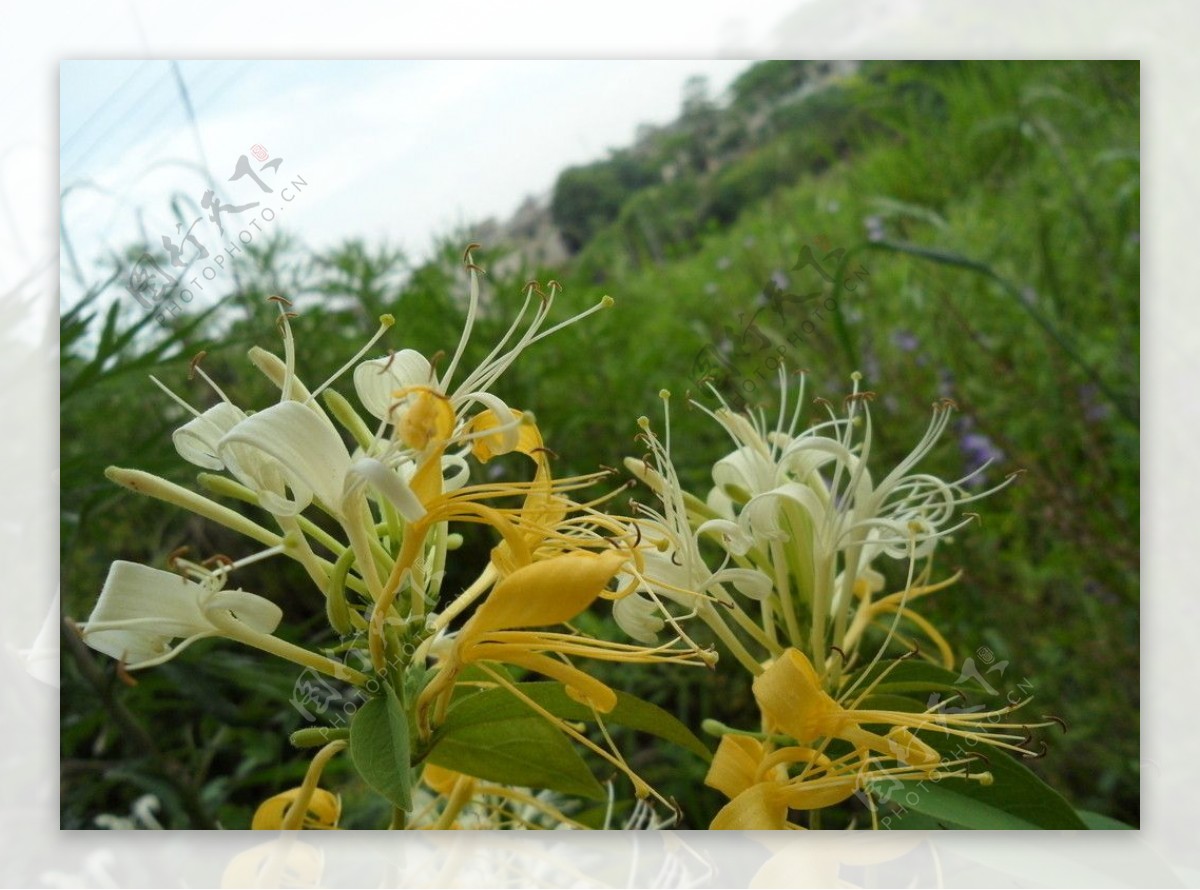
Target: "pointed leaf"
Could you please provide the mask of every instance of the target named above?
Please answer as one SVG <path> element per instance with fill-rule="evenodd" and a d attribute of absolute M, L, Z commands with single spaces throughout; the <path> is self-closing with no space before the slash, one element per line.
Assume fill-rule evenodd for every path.
<path fill-rule="evenodd" d="M 450 709 L 445 722 L 438 728 L 426 758 L 430 763 L 482 779 L 505 784 L 547 789 L 597 799 L 604 797 L 603 789 L 566 736 L 505 689 L 493 689 L 464 697 Z"/>
<path fill-rule="evenodd" d="M 350 754 L 356 768 L 364 781 L 394 805 L 407 811 L 411 809 L 411 773 L 409 723 L 405 710 L 393 691 L 389 687 L 385 695 L 373 698 L 360 708 L 352 720 L 350 730 Z"/>

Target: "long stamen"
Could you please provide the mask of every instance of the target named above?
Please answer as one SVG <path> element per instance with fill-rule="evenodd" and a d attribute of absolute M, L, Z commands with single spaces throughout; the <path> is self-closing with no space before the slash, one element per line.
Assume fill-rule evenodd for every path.
<path fill-rule="evenodd" d="M 446 371 L 437 385 L 442 391 L 446 390 L 470 339 L 477 312 L 480 293 L 478 276 L 480 269 L 473 261 L 472 251 L 479 248 L 479 244 L 471 243 L 464 249 L 463 261 L 469 275 L 469 298 L 468 309 L 463 331 L 456 350 Z"/>
<path fill-rule="evenodd" d="M 179 396 L 174 393 L 153 375 L 149 375 L 150 380 L 171 399 L 188 412 L 197 418 L 202 417 L 201 412 L 194 408 Z"/>
<path fill-rule="evenodd" d="M 314 390 L 305 401 L 305 405 L 311 401 L 349 369 L 357 364 L 363 357 L 395 322 L 394 316 L 385 314 L 380 317 L 380 327 L 367 343 L 349 360 L 328 379 Z"/>

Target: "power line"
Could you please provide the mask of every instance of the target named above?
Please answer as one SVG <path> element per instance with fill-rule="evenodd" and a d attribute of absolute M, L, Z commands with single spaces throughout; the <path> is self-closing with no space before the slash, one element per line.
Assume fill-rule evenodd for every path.
<path fill-rule="evenodd" d="M 88 117 L 60 146 L 60 158 L 74 142 L 109 105 L 137 76 L 150 62 L 144 59 L 139 65 Z"/>

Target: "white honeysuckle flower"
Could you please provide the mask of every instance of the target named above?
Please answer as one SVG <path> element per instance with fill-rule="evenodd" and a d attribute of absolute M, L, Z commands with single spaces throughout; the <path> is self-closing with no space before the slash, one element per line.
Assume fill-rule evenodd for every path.
<path fill-rule="evenodd" d="M 683 490 L 670 455 L 669 414 L 665 444 L 651 431 L 647 418 L 639 418 L 642 435 L 656 466 L 650 467 L 642 460 L 626 459 L 626 466 L 655 492 L 662 506 L 660 511 L 639 503 L 636 508 L 643 518 L 635 519 L 631 531 L 636 539 L 642 566 L 637 571 L 618 576 L 618 588 L 632 578 L 638 580 L 638 590 L 614 602 L 614 619 L 627 634 L 641 642 L 653 642 L 664 621 L 654 617 L 658 607 L 641 593 L 664 598 L 697 612 L 703 618 L 712 607 L 712 596 L 726 600 L 725 584 L 731 586 L 748 599 L 760 600 L 770 595 L 772 581 L 758 569 L 728 566 L 730 553 L 748 548 L 749 544 L 736 523 L 723 519 L 709 519 L 692 529 Z M 727 557 L 715 572 L 706 564 L 700 549 L 700 539 L 707 534 L 728 542 Z M 666 405 L 670 393 L 660 393 Z"/>
<path fill-rule="evenodd" d="M 474 264 L 471 253 L 478 245 L 469 245 L 464 255 L 470 286 L 467 315 L 460 341 L 445 371 L 439 375 L 430 360 L 411 348 L 358 364 L 354 371 L 355 388 L 365 409 L 384 425 L 394 427 L 396 439 L 417 452 L 451 443 L 464 444 L 487 435 L 493 455 L 517 449 L 521 414 L 510 409 L 504 401 L 488 390 L 526 348 L 559 330 L 613 303 L 607 296 L 592 308 L 542 331 L 560 285 L 551 280 L 544 295 L 533 281 L 525 289 L 525 302 L 506 333 L 476 369 L 457 382 L 453 381 L 468 343 L 479 308 L 479 267 Z M 475 431 L 467 414 L 472 405 L 480 405 L 500 422 Z M 531 320 L 521 334 L 516 337 L 536 295 L 539 299 Z"/>
<path fill-rule="evenodd" d="M 217 613 L 257 634 L 271 634 L 283 618 L 280 608 L 265 598 L 248 592 L 219 590 L 213 583 L 198 583 L 177 574 L 126 561 L 116 561 L 112 565 L 99 599 L 88 620 L 81 628 L 84 640 L 90 647 L 122 661 L 127 669 L 134 670 L 160 664 L 174 657 L 195 641 L 211 636 L 229 636 L 227 630 L 213 621 Z"/>
<path fill-rule="evenodd" d="M 192 360 L 189 371 L 189 377 L 198 374 L 216 393 L 222 400 L 201 413 L 173 392 L 154 376 L 150 375 L 151 381 L 169 397 L 189 413 L 193 415 L 193 419 L 187 422 L 172 433 L 172 441 L 181 457 L 193 465 L 212 470 L 224 470 L 224 465 L 217 454 L 217 443 L 226 433 L 247 416 L 245 412 L 238 408 L 199 365 L 205 354 L 201 352 Z"/>
<path fill-rule="evenodd" d="M 293 516 L 303 511 L 315 497 L 335 515 L 340 515 L 351 461 L 350 454 L 341 437 L 329 421 L 306 405 L 295 401 L 283 401 L 244 419 L 223 436 L 217 446 L 218 456 L 238 480 L 256 492 L 263 507 L 276 515 Z"/>
<path fill-rule="evenodd" d="M 172 440 L 179 455 L 188 462 L 206 469 L 215 470 L 225 469 L 224 464 L 218 455 L 217 446 L 223 436 L 248 416 L 231 403 L 219 402 L 176 430 L 172 435 Z"/>

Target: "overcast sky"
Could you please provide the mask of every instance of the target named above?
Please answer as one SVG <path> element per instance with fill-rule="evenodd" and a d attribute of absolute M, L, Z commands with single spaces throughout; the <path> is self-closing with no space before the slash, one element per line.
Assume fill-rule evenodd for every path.
<path fill-rule="evenodd" d="M 61 65 L 61 150 L 62 222 L 85 280 L 95 278 L 101 257 L 146 239 L 157 246 L 165 234 L 181 248 L 184 260 L 196 249 L 182 240 L 189 229 L 176 230 L 175 200 L 197 243 L 214 254 L 257 219 L 260 228 L 283 226 L 318 248 L 356 235 L 388 241 L 420 259 L 436 235 L 491 216 L 507 217 L 527 195 L 547 193 L 561 168 L 601 157 L 610 149 L 630 144 L 639 123 L 667 123 L 678 114 L 684 82 L 692 75 L 705 75 L 716 97 L 750 62 L 733 60 L 657 61 L 181 61 L 182 90 L 170 62 L 161 61 L 70 61 Z M 223 232 L 201 205 L 205 190 L 214 186 Z M 63 299 L 78 295 L 64 250 Z M 249 174 L 230 181 L 244 155 L 261 186 Z M 186 109 L 185 92 L 195 113 L 195 127 Z"/>

